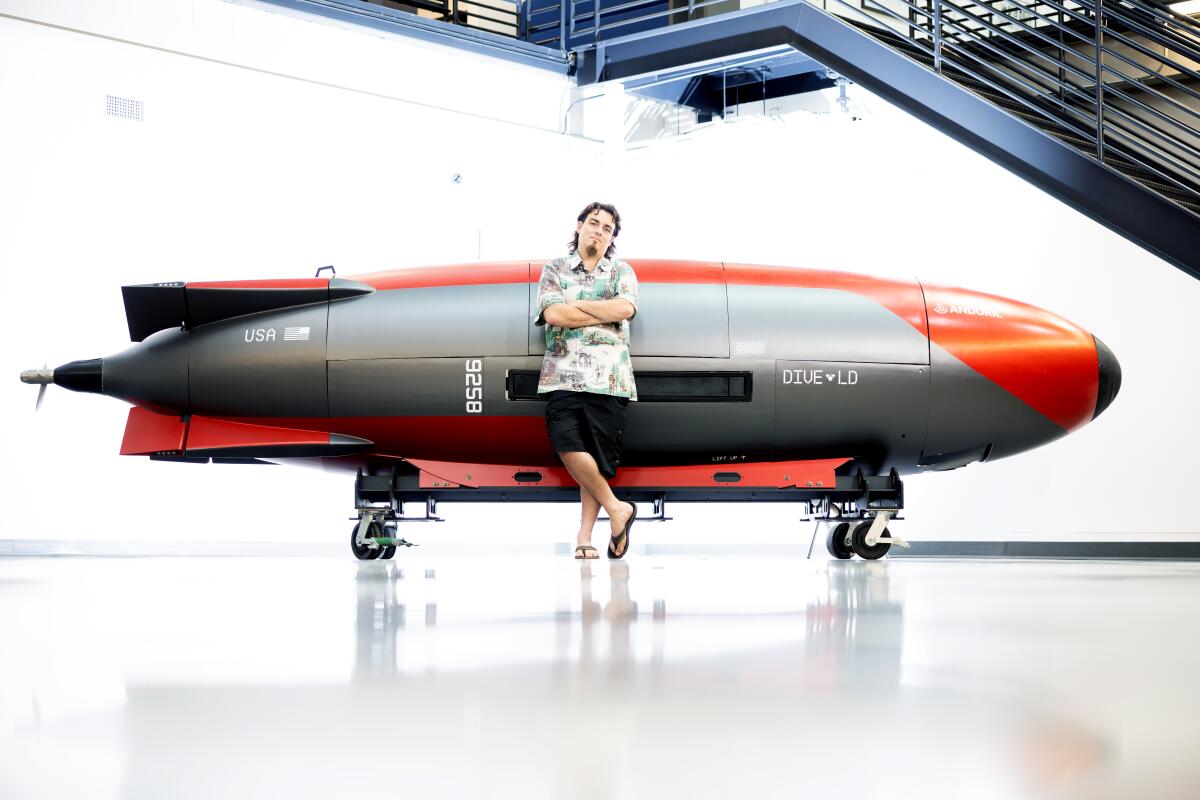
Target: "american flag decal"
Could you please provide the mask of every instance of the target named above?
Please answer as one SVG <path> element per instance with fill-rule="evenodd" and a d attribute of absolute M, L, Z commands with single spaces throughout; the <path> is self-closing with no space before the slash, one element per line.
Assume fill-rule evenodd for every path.
<path fill-rule="evenodd" d="M 306 326 L 302 327 L 285 327 L 283 341 L 308 341 L 310 337 L 310 327 Z"/>

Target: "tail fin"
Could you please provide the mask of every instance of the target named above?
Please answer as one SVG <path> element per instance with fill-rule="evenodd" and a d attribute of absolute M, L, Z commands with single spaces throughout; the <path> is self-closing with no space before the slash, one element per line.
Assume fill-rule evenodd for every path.
<path fill-rule="evenodd" d="M 222 282 L 171 282 L 125 286 L 122 291 L 131 341 L 137 342 L 160 330 L 177 327 L 190 328 L 234 317 L 266 311 L 349 298 L 374 292 L 373 287 L 350 280 L 313 278 L 307 279 L 261 280 Z"/>

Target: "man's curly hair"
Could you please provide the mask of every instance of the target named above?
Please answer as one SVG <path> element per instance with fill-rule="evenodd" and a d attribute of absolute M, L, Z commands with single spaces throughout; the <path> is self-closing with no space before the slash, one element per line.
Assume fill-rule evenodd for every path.
<path fill-rule="evenodd" d="M 616 250 L 616 239 L 621 229 L 620 214 L 613 205 L 597 202 L 592 202 L 578 215 L 577 222 L 584 222 L 594 211 L 605 211 L 613 217 L 614 223 L 613 239 L 606 251 L 605 257 L 612 257 Z M 568 254 L 574 254 L 578 248 L 578 231 L 568 245 Z"/>

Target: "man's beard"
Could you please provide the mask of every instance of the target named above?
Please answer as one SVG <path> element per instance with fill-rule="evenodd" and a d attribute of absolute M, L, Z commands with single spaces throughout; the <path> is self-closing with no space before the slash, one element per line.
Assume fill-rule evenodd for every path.
<path fill-rule="evenodd" d="M 599 253 L 599 246 L 593 241 L 590 239 L 582 244 L 583 256 L 589 259 L 596 257 Z"/>

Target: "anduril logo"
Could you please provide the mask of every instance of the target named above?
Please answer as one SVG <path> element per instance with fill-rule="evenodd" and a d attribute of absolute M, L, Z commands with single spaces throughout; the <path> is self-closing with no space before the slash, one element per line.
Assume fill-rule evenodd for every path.
<path fill-rule="evenodd" d="M 939 302 L 934 309 L 935 313 L 940 314 L 954 314 L 998 318 L 1003 318 L 1003 315 L 995 311 L 976 306 L 967 306 L 953 305 L 947 306 Z"/>

